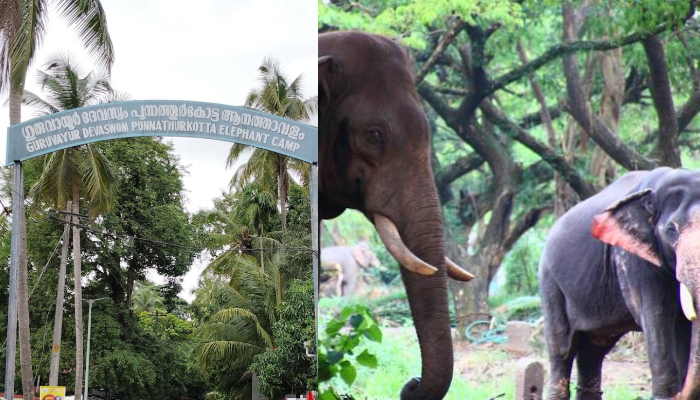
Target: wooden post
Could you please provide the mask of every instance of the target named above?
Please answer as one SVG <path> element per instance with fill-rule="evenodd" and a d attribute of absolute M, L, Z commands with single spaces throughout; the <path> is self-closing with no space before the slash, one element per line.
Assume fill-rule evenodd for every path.
<path fill-rule="evenodd" d="M 543 399 L 544 368 L 541 363 L 529 358 L 519 359 L 516 365 L 516 379 L 515 400 L 539 400 Z"/>

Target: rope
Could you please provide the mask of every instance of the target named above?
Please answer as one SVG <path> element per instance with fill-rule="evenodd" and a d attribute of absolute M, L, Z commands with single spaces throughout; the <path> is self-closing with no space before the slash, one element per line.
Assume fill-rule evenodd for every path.
<path fill-rule="evenodd" d="M 504 343 L 507 339 L 505 333 L 505 324 L 495 318 L 490 321 L 488 320 L 477 320 L 468 325 L 465 330 L 465 335 L 469 341 L 475 344 L 494 343 L 499 344 Z M 486 325 L 485 331 L 473 331 L 478 326 L 482 326 Z"/>

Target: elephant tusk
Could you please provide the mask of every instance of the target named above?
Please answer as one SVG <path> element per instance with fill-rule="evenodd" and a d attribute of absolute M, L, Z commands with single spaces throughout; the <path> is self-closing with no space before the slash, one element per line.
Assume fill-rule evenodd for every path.
<path fill-rule="evenodd" d="M 467 282 L 471 281 L 475 276 L 461 267 L 447 257 L 445 257 L 445 261 L 447 266 L 447 272 L 449 277 L 453 279 L 458 281 Z"/>
<path fill-rule="evenodd" d="M 697 316 L 693 302 L 693 298 L 691 293 L 687 286 L 683 283 L 680 283 L 680 301 L 682 310 L 688 320 L 693 321 L 697 318 Z"/>
<path fill-rule="evenodd" d="M 401 266 L 412 272 L 422 275 L 433 275 L 438 269 L 425 262 L 412 253 L 403 242 L 396 226 L 389 218 L 379 214 L 373 214 L 374 222 L 381 239 L 385 245 L 387 249 L 392 255 L 399 262 Z"/>

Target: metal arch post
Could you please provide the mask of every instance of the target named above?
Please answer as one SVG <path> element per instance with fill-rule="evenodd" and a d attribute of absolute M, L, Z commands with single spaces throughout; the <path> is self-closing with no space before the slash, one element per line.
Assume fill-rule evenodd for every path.
<path fill-rule="evenodd" d="M 17 294 L 20 251 L 20 228 L 24 213 L 23 200 L 23 164 L 19 161 L 15 161 L 13 168 L 12 191 L 12 215 L 11 238 L 11 252 L 8 315 L 7 340 L 6 367 L 5 372 L 5 387 L 6 399 L 8 394 L 14 396 L 15 366 L 17 333 L 18 303 Z"/>
<path fill-rule="evenodd" d="M 320 255 L 319 248 L 319 230 L 318 207 L 318 163 L 316 162 L 311 165 L 310 199 L 311 201 L 311 222 L 313 271 L 314 287 L 314 292 L 316 336 L 316 355 L 318 355 L 318 310 L 319 290 L 318 286 L 319 262 Z"/>

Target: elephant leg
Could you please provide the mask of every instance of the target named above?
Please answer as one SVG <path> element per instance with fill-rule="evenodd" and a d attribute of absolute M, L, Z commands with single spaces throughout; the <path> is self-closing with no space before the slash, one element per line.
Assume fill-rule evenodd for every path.
<path fill-rule="evenodd" d="M 691 325 L 682 313 L 679 313 L 676 319 L 676 329 L 675 333 L 676 347 L 675 351 L 676 357 L 676 362 L 681 382 L 684 382 L 688 369 L 688 364 L 691 351 L 690 345 L 691 341 Z"/>
<path fill-rule="evenodd" d="M 543 310 L 545 321 L 544 330 L 549 356 L 550 370 L 547 399 L 552 400 L 570 400 L 570 378 L 575 352 L 574 342 L 575 338 L 569 323 L 565 308 L 566 301 L 564 295 L 548 273 L 543 269 L 540 283 L 543 302 Z"/>
<path fill-rule="evenodd" d="M 681 390 L 682 378 L 680 373 L 685 367 L 679 368 L 677 354 L 679 349 L 677 345 L 679 308 L 677 297 L 673 294 L 677 293 L 677 283 L 670 279 L 660 279 L 659 274 L 653 269 L 646 265 L 630 265 L 626 268 L 618 268 L 621 285 L 626 288 L 626 296 L 631 299 L 635 299 L 636 306 L 630 308 L 638 325 L 642 327 L 647 347 L 647 355 L 652 377 L 652 393 L 655 399 L 667 399 L 672 398 Z"/>
<path fill-rule="evenodd" d="M 647 349 L 647 358 L 649 361 L 652 377 L 652 392 L 655 399 L 666 399 L 673 398 L 680 390 L 682 381 L 679 375 L 679 370 L 676 359 L 676 353 L 675 335 L 673 331 L 674 323 L 669 324 L 665 315 L 656 313 L 649 316 L 650 322 L 643 321 L 643 327 Z"/>
<path fill-rule="evenodd" d="M 570 400 L 570 377 L 573 364 L 574 356 L 572 355 L 551 354 L 551 351 L 549 356 L 550 372 L 550 376 L 548 386 L 548 391 L 547 400 Z"/>
<path fill-rule="evenodd" d="M 576 359 L 578 375 L 576 400 L 603 400 L 601 387 L 602 379 L 602 366 L 605 355 L 612 349 L 622 335 L 618 335 L 613 337 L 598 337 L 588 333 L 580 333 L 577 346 L 578 350 Z"/>

